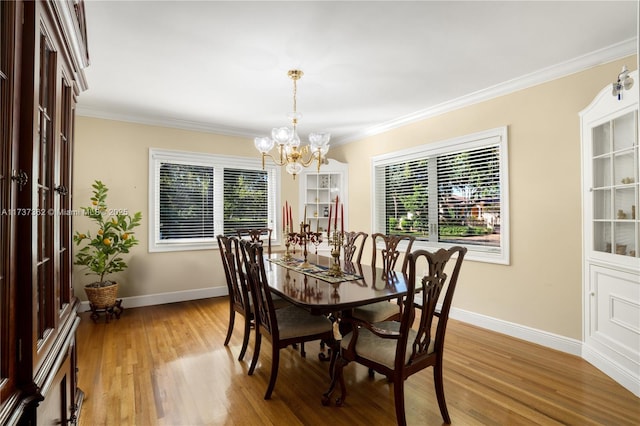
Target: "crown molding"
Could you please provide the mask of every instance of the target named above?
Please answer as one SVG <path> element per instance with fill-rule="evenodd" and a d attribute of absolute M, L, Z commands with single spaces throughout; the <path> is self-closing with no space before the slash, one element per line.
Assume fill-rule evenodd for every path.
<path fill-rule="evenodd" d="M 336 145 L 344 144 L 385 132 L 419 121 L 508 94 L 563 77 L 634 54 L 638 54 L 638 38 L 633 38 L 561 63 L 469 94 L 398 118 L 364 130 L 358 133 L 336 140 L 331 144 Z"/>
<path fill-rule="evenodd" d="M 76 108 L 76 114 L 80 116 L 110 120 L 127 122 L 160 127 L 166 127 L 191 131 L 196 131 L 236 137 L 249 138 L 253 139 L 255 134 L 243 129 L 235 128 L 227 126 L 212 125 L 208 123 L 159 117 L 148 116 L 143 114 L 119 113 L 112 112 L 85 106 L 78 104 Z"/>
<path fill-rule="evenodd" d="M 634 54 L 638 54 L 638 38 L 636 37 L 561 63 L 463 96 L 374 126 L 341 138 L 336 138 L 331 141 L 333 146 L 344 144 L 389 131 L 419 121 L 485 101 L 563 77 Z M 186 130 L 253 139 L 255 133 L 244 129 L 208 124 L 208 123 L 147 116 L 143 114 L 123 114 L 100 110 L 78 104 L 76 108 L 77 115 L 82 116 L 128 122 L 155 126 L 176 128 Z"/>

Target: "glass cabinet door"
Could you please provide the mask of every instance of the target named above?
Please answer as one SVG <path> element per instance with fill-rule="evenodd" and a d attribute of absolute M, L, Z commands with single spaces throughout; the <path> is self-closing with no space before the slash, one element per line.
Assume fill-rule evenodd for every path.
<path fill-rule="evenodd" d="M 592 250 L 622 256 L 639 257 L 640 223 L 637 210 L 639 203 L 639 188 L 638 163 L 639 165 L 637 111 L 632 111 L 592 129 L 592 201 L 593 233 Z"/>

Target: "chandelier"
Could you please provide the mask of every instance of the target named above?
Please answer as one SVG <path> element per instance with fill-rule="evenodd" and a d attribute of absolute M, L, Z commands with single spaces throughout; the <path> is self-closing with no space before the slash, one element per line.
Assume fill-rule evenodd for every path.
<path fill-rule="evenodd" d="M 266 156 L 270 157 L 277 166 L 286 166 L 286 171 L 295 178 L 297 174 L 316 161 L 318 172 L 329 149 L 330 133 L 309 133 L 309 145 L 300 147 L 301 142 L 297 132 L 297 125 L 302 116 L 297 110 L 297 82 L 303 75 L 302 70 L 288 70 L 288 76 L 293 82 L 293 111 L 288 116 L 292 123 L 291 127 L 272 128 L 271 137 L 255 137 L 254 144 L 258 151 L 262 153 L 262 165 L 264 170 Z M 275 155 L 269 153 L 277 143 Z"/>

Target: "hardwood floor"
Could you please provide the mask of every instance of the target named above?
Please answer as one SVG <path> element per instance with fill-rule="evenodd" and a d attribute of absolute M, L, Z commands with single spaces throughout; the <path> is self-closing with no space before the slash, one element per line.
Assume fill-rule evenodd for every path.
<path fill-rule="evenodd" d="M 291 348 L 282 350 L 278 380 L 271 400 L 263 401 L 270 370 L 270 343 L 263 341 L 261 361 L 252 377 L 246 375 L 252 354 L 253 337 L 243 363 L 236 360 L 241 344 L 241 321 L 236 321 L 236 329 L 228 347 L 223 346 L 228 318 L 228 303 L 225 297 L 125 310 L 120 319 L 105 325 L 103 318 L 95 325 L 84 312 L 78 334 L 79 386 L 86 394 L 79 421 L 80 425 L 347 425 L 361 424 L 394 425 L 395 421 L 392 387 L 380 374 L 370 380 L 364 367 L 351 363 L 345 370 L 348 394 L 344 407 L 321 406 L 321 396 L 328 384 L 328 363 L 318 361 L 316 342 L 306 343 L 307 359 Z M 453 425 L 638 425 L 640 417 L 640 400 L 582 359 L 456 321 L 450 320 L 445 351 L 445 392 Z M 433 387 L 432 370 L 428 369 L 409 378 L 404 384 L 408 425 L 442 425 Z"/>

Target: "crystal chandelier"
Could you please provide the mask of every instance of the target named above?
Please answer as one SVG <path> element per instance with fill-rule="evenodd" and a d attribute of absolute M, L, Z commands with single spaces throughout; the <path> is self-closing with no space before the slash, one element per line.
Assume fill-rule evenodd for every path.
<path fill-rule="evenodd" d="M 262 154 L 262 166 L 265 167 L 265 157 L 269 156 L 277 166 L 286 165 L 286 170 L 295 180 L 296 175 L 315 161 L 319 172 L 329 148 L 330 133 L 309 133 L 309 145 L 300 147 L 300 139 L 297 133 L 297 125 L 302 116 L 297 110 L 297 82 L 303 75 L 302 70 L 288 70 L 288 76 L 293 82 L 293 111 L 288 116 L 292 123 L 291 127 L 272 128 L 271 137 L 258 137 L 254 139 L 255 146 Z M 269 153 L 277 143 L 277 151 L 275 155 Z"/>

